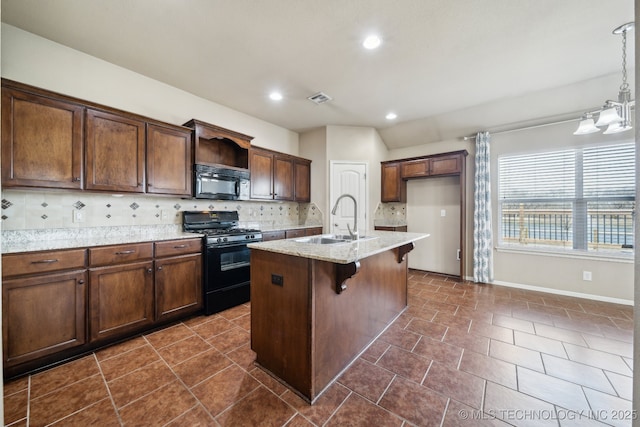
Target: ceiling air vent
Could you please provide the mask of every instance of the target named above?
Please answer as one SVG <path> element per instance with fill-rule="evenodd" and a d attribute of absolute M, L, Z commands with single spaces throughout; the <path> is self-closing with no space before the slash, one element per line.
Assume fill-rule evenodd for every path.
<path fill-rule="evenodd" d="M 307 98 L 308 99 L 313 102 L 319 105 L 332 100 L 332 98 L 326 94 L 322 92 L 319 92 Z"/>

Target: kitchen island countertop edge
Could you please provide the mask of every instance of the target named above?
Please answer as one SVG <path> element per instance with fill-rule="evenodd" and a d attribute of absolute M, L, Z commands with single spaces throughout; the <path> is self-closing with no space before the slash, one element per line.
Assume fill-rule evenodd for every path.
<path fill-rule="evenodd" d="M 251 243 L 247 245 L 251 249 L 261 250 L 342 264 L 348 264 L 367 257 L 428 237 L 430 234 L 407 232 L 377 231 L 368 232 L 364 239 L 342 243 L 322 244 L 307 243 L 298 238 Z"/>

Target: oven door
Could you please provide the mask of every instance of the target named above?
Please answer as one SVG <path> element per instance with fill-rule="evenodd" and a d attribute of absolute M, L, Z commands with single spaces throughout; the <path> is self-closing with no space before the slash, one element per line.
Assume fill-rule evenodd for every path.
<path fill-rule="evenodd" d="M 250 281 L 250 250 L 246 244 L 239 244 L 225 247 L 207 247 L 206 255 L 205 292 L 208 292 L 247 283 Z"/>

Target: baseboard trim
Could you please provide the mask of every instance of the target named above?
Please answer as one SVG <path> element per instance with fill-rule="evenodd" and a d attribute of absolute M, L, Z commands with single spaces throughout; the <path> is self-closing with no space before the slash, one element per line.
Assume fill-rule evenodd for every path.
<path fill-rule="evenodd" d="M 635 301 L 631 300 L 623 299 L 583 293 L 536 286 L 494 280 L 491 284 L 494 285 L 507 287 L 541 292 L 587 299 L 633 306 Z M 473 281 L 473 277 L 469 280 Z"/>

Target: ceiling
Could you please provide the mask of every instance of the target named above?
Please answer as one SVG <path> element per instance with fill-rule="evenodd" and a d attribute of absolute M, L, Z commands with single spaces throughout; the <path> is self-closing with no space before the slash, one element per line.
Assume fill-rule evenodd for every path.
<path fill-rule="evenodd" d="M 321 0 L 2 0 L 1 21 L 247 114 L 297 132 L 328 125 L 374 126 L 390 149 L 460 137 L 484 129 L 494 130 L 542 122 L 560 116 L 569 117 L 615 98 L 621 81 L 621 37 L 610 33 L 615 27 L 633 20 L 633 0 Z M 376 51 L 366 51 L 361 44 L 364 36 L 376 32 L 384 41 Z M 318 106 L 306 99 L 320 90 L 334 99 Z M 627 49 L 633 91 L 634 36 L 632 32 Z M 285 96 L 279 103 L 269 99 L 268 94 L 276 88 Z M 384 118 L 389 110 L 399 115 L 393 122 Z"/>

